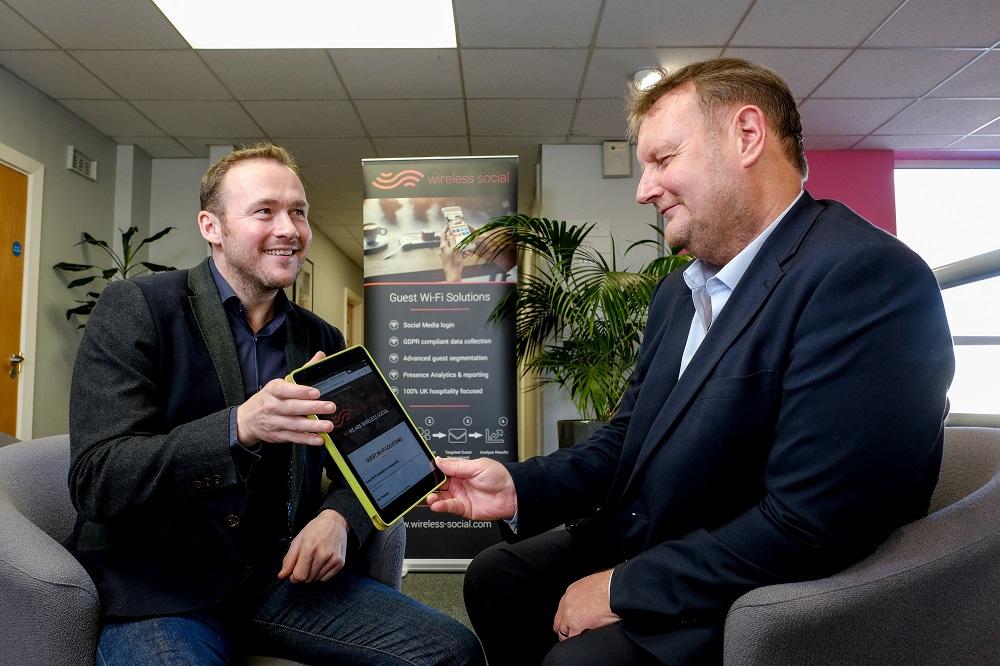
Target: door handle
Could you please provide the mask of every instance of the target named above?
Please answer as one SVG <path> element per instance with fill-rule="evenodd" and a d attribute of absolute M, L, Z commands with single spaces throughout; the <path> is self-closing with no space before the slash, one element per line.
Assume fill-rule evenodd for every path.
<path fill-rule="evenodd" d="M 9 372 L 10 378 L 16 378 L 20 374 L 21 370 L 21 365 L 25 359 L 22 355 L 18 354 L 13 354 L 9 360 L 11 367 Z"/>

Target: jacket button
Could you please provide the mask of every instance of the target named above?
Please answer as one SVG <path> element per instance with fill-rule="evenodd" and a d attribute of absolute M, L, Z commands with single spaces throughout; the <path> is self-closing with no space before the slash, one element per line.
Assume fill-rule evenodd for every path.
<path fill-rule="evenodd" d="M 221 475 L 216 474 L 215 476 L 214 474 L 213 481 L 215 486 L 221 486 L 222 484 L 222 479 Z"/>
<path fill-rule="evenodd" d="M 199 480 L 195 480 L 193 483 L 195 489 L 201 489 L 202 487 L 202 482 Z"/>
<path fill-rule="evenodd" d="M 235 514 L 229 514 L 226 518 L 226 523 L 228 527 L 233 528 L 239 527 L 240 520 L 239 516 Z"/>

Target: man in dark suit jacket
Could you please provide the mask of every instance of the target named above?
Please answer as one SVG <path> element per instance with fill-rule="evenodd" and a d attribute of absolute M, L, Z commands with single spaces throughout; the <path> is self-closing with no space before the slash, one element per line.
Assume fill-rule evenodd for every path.
<path fill-rule="evenodd" d="M 465 601 L 491 664 L 719 663 L 724 616 L 734 600 L 753 587 L 830 575 L 868 554 L 896 528 L 925 514 L 938 475 L 948 388 L 954 364 L 949 332 L 936 282 L 925 264 L 905 246 L 836 202 L 814 200 L 800 189 L 806 173 L 798 112 L 786 84 L 769 70 L 733 58 L 686 66 L 632 99 L 630 110 L 643 172 L 636 199 L 656 206 L 666 220 L 669 245 L 686 247 L 699 260 L 662 281 L 653 298 L 638 363 L 614 420 L 581 445 L 507 467 L 489 460 L 442 460 L 441 467 L 451 477 L 447 490 L 432 499 L 432 507 L 479 519 L 501 519 L 509 543 L 481 553 L 468 570 Z M 582 517 L 570 530 L 545 531 Z"/>
<path fill-rule="evenodd" d="M 104 620 L 98 647 L 100 663 L 227 663 L 232 652 L 261 651 L 313 662 L 382 663 L 390 657 L 413 664 L 478 663 L 482 655 L 474 635 L 456 622 L 352 570 L 350 564 L 372 531 L 372 523 L 324 450 L 320 433 L 331 430 L 331 421 L 306 418 L 336 410 L 315 388 L 285 382 L 287 372 L 345 347 L 341 333 L 315 315 L 289 302 L 281 289 L 293 283 L 311 239 L 306 198 L 292 157 L 279 146 L 262 145 L 233 152 L 210 168 L 203 179 L 199 228 L 211 248 L 212 258 L 192 269 L 157 274 L 109 284 L 91 315 L 76 361 L 71 398 L 71 495 L 80 517 L 70 545 L 97 584 Z M 324 466 L 331 481 L 328 491 L 321 488 Z"/>

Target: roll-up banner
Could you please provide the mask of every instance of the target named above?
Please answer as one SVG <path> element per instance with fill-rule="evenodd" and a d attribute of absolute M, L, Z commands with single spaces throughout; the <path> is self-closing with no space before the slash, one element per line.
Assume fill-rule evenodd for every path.
<path fill-rule="evenodd" d="M 517 212 L 517 156 L 449 157 L 362 160 L 366 191 L 363 209 L 364 239 L 365 343 L 431 448 L 441 456 L 476 458 L 484 456 L 505 462 L 517 460 L 516 419 L 516 371 L 512 322 L 489 322 L 489 316 L 498 302 L 516 286 L 516 254 L 513 247 L 498 253 L 477 247 L 454 253 L 454 243 L 492 218 Z M 500 540 L 499 530 L 490 522 L 476 522 L 432 512 L 420 506 L 406 516 L 407 537 L 406 562 L 408 570 L 461 570 L 483 548 Z"/>

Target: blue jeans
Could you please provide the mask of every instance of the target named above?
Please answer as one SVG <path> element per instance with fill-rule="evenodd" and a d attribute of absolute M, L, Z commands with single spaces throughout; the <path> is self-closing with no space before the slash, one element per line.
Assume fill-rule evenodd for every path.
<path fill-rule="evenodd" d="M 223 609 L 105 624 L 98 640 L 97 666 L 118 666 L 144 664 L 198 666 L 229 663 L 234 655 L 265 654 L 316 664 L 439 665 L 484 664 L 481 648 L 474 634 L 460 623 L 370 578 L 342 571 L 327 583 L 294 584 L 275 580 L 262 592 Z"/>

